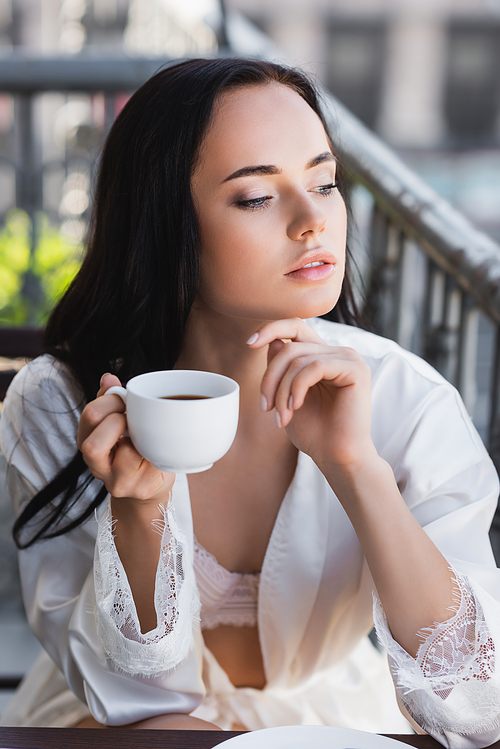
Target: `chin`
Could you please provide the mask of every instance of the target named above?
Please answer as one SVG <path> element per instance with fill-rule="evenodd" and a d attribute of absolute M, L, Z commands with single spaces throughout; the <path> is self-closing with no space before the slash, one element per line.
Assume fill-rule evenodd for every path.
<path fill-rule="evenodd" d="M 307 302 L 305 301 L 298 305 L 294 306 L 294 311 L 290 314 L 284 315 L 284 317 L 297 317 L 304 319 L 319 317 L 328 313 L 335 307 L 338 301 L 339 295 L 337 295 L 334 299 L 318 300 Z"/>

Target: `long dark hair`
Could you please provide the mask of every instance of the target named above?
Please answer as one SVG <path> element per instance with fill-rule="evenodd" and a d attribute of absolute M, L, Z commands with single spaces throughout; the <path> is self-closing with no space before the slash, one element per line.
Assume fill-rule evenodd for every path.
<path fill-rule="evenodd" d="M 198 288 L 198 226 L 190 189 L 191 174 L 218 95 L 229 88 L 277 82 L 295 90 L 323 120 L 316 89 L 302 72 L 269 62 L 228 58 L 211 60 L 193 59 L 166 67 L 152 77 L 130 99 L 117 118 L 109 134 L 102 155 L 89 232 L 88 249 L 79 273 L 51 314 L 45 333 L 45 351 L 68 366 L 83 390 L 82 403 L 94 399 L 103 372 L 116 373 L 124 383 L 141 372 L 173 368 L 180 352 L 188 316 Z M 63 535 L 84 522 L 108 494 L 101 484 L 94 500 L 75 511 L 75 505 L 93 480 L 79 450 L 65 468 L 28 503 L 14 524 L 14 537 L 19 548 L 27 548 L 37 540 Z M 330 319 L 357 325 L 359 321 L 348 271 L 340 299 Z M 21 531 L 37 516 L 37 523 L 28 540 Z"/>

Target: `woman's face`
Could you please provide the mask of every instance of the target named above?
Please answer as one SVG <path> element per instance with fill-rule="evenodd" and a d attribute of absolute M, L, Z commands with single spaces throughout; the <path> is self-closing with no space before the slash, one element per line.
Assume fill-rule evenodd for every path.
<path fill-rule="evenodd" d="M 223 94 L 203 143 L 198 164 L 193 174 L 192 190 L 199 222 L 201 242 L 201 277 L 197 306 L 226 316 L 263 321 L 294 317 L 306 318 L 326 313 L 336 304 L 340 293 L 345 264 L 346 214 L 344 201 L 334 184 L 336 164 L 321 121 L 304 100 L 290 88 L 282 84 L 271 83 L 236 89 Z"/>

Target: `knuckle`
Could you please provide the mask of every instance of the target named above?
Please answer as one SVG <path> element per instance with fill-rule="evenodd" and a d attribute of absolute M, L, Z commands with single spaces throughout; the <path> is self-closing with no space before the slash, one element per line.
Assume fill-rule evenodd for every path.
<path fill-rule="evenodd" d="M 295 369 L 300 370 L 306 366 L 312 361 L 314 361 L 314 357 L 310 357 L 312 356 L 307 354 L 303 354 L 296 357 L 294 360 L 292 365 Z"/>
<path fill-rule="evenodd" d="M 115 477 L 107 480 L 106 487 L 112 496 L 119 498 L 130 496 L 129 488 L 126 483 L 121 476 Z"/>
<path fill-rule="evenodd" d="M 289 366 L 292 372 L 296 372 L 300 371 L 303 367 L 305 363 L 306 359 L 306 357 L 302 356 L 294 358 Z"/>
<path fill-rule="evenodd" d="M 344 354 L 350 358 L 352 357 L 357 358 L 359 358 L 359 355 L 357 351 L 351 347 L 341 347 L 340 351 Z"/>
<path fill-rule="evenodd" d="M 362 374 L 365 376 L 370 377 L 371 375 L 371 370 L 369 366 L 363 359 L 359 358 L 355 365 L 356 365 L 360 372 L 360 374 Z"/>
<path fill-rule="evenodd" d="M 322 371 L 323 367 L 323 363 L 320 358 L 315 358 L 311 360 L 310 365 L 313 371 Z"/>
<path fill-rule="evenodd" d="M 95 400 L 86 405 L 82 413 L 82 419 L 86 422 L 93 427 L 97 426 L 102 420 L 102 415 L 99 406 Z"/>
<path fill-rule="evenodd" d="M 104 483 L 105 483 L 105 477 L 98 471 L 94 468 L 90 466 L 88 466 L 89 470 L 93 477 Z"/>
<path fill-rule="evenodd" d="M 88 438 L 82 443 L 81 451 L 84 457 L 85 462 L 89 465 L 92 463 L 94 463 L 103 457 L 102 449 L 95 440 L 90 439 L 92 438 Z"/>

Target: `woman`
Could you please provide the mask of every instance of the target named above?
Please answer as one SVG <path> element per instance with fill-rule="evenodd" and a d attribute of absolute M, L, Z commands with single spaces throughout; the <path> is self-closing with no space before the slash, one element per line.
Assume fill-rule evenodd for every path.
<path fill-rule="evenodd" d="M 160 72 L 132 97 L 112 128 L 103 156 L 89 250 L 80 272 L 49 320 L 47 354 L 21 370 L 7 398 L 2 423 L 2 448 L 8 457 L 25 598 L 31 624 L 77 699 L 55 685 L 44 664 L 44 699 L 27 679 L 23 703 L 33 702 L 29 720 L 82 725 L 133 725 L 141 727 L 257 727 L 304 722 L 370 727 L 362 719 L 383 709 L 368 673 L 376 657 L 364 638 L 372 625 L 372 592 L 378 634 L 388 651 L 400 702 L 421 727 L 449 746 L 485 746 L 500 737 L 500 686 L 495 661 L 500 583 L 486 535 L 499 491 L 495 473 L 455 391 L 425 363 L 388 341 L 346 324 L 355 320 L 349 283 L 344 281 L 346 210 L 334 156 L 313 89 L 301 74 L 266 62 L 190 60 Z M 140 372 L 171 367 L 219 372 L 237 380 L 241 388 L 240 424 L 232 449 L 210 471 L 185 477 L 158 472 L 134 450 L 127 436 L 123 402 L 106 390 Z M 340 324 L 317 319 L 335 307 Z M 98 508 L 99 528 L 91 514 Z"/>

